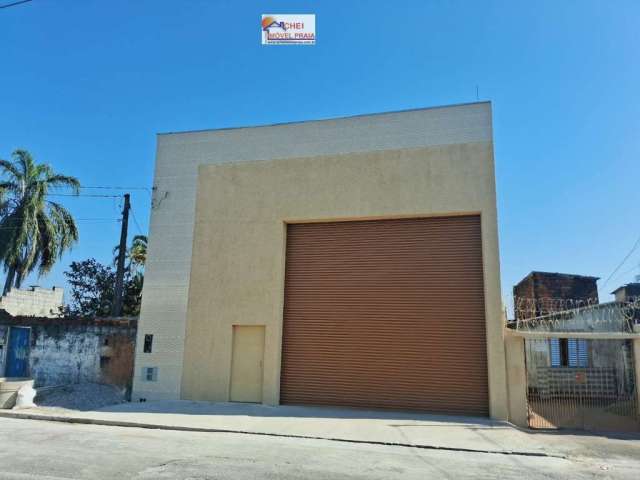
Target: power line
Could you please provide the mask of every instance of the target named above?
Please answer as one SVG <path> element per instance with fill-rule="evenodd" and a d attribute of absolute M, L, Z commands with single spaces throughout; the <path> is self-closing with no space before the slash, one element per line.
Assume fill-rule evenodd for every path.
<path fill-rule="evenodd" d="M 130 207 L 130 212 L 131 212 L 134 223 L 140 235 L 145 235 L 140 226 L 135 215 L 134 211 L 132 207 Z"/>
<path fill-rule="evenodd" d="M 20 0 L 8 4 L 0 5 L 0 9 L 8 8 L 11 7 L 26 3 L 33 1 L 31 0 Z"/>
<path fill-rule="evenodd" d="M 89 220 L 105 220 L 116 221 L 120 221 L 120 219 L 119 218 L 105 217 L 86 217 L 82 218 L 76 218 L 73 220 L 84 220 L 82 221 Z M 12 220 L 19 220 L 30 219 L 30 217 L 13 217 Z"/>
<path fill-rule="evenodd" d="M 603 283 L 601 288 L 604 288 L 613 276 L 624 264 L 631 256 L 640 245 L 640 235 L 629 252 L 623 259 L 620 263 L 614 270 L 607 278 L 604 283 Z"/>
<path fill-rule="evenodd" d="M 112 186 L 82 186 L 79 188 L 84 189 L 96 189 L 117 190 L 142 190 L 150 192 L 151 190 L 150 188 L 146 187 L 134 187 Z"/>
<path fill-rule="evenodd" d="M 640 270 L 640 264 L 636 264 L 638 265 L 635 265 L 631 268 L 624 271 L 615 276 L 614 279 L 617 279 L 634 271 L 635 270 L 636 271 Z"/>
<path fill-rule="evenodd" d="M 115 195 L 93 194 L 72 194 L 52 193 L 47 193 L 47 196 L 71 197 L 83 197 L 106 198 L 122 198 L 122 195 Z"/>
<path fill-rule="evenodd" d="M 107 218 L 103 219 L 75 219 L 75 222 L 80 223 L 114 223 L 118 223 L 122 220 L 118 219 L 112 219 L 114 218 L 105 219 Z M 0 227 L 0 230 L 20 230 L 23 228 L 19 227 Z"/>
<path fill-rule="evenodd" d="M 95 222 L 116 222 L 116 223 L 121 221 L 121 219 L 117 218 L 83 218 L 78 218 L 80 219 L 75 219 L 76 221 Z"/>

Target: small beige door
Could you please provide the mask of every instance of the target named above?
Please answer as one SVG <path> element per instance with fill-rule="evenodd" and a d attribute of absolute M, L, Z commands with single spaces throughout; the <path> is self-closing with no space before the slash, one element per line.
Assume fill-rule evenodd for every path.
<path fill-rule="evenodd" d="M 233 325 L 233 344 L 231 374 L 230 400 L 238 402 L 262 402 L 263 365 L 265 326 L 249 326 Z"/>

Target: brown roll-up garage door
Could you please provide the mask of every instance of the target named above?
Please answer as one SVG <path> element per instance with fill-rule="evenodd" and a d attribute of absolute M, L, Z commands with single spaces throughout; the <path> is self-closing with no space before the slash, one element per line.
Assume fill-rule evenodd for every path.
<path fill-rule="evenodd" d="M 488 415 L 488 393 L 480 216 L 457 216 L 453 217 L 299 224 L 287 225 L 285 297 L 281 389 L 281 403 L 411 409 L 443 413 Z"/>

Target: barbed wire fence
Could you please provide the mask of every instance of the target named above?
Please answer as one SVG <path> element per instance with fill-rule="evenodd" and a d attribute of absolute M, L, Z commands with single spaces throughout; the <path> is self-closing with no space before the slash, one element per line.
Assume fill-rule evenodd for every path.
<path fill-rule="evenodd" d="M 594 298 L 573 299 L 569 298 L 541 298 L 511 297 L 504 300 L 506 318 L 517 330 L 538 331 L 566 331 L 580 322 L 593 328 L 608 326 L 607 331 L 615 331 L 628 332 L 633 331 L 633 325 L 640 322 L 640 297 L 628 297 L 622 302 L 617 301 L 600 303 Z"/>

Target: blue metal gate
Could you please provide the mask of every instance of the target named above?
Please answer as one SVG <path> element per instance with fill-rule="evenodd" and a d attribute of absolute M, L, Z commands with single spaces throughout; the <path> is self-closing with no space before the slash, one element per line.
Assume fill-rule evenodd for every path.
<path fill-rule="evenodd" d="M 8 377 L 28 377 L 28 369 L 30 334 L 30 328 L 22 327 L 10 327 L 5 376 Z"/>

